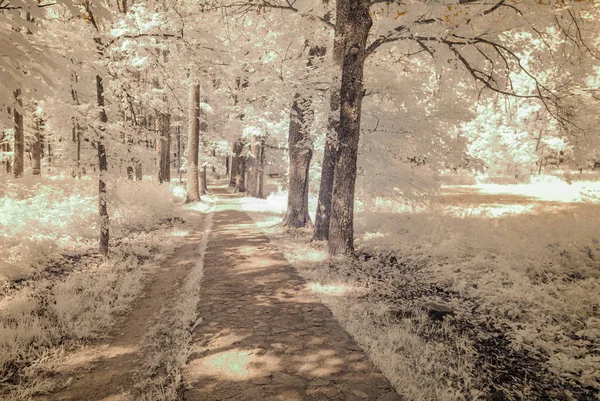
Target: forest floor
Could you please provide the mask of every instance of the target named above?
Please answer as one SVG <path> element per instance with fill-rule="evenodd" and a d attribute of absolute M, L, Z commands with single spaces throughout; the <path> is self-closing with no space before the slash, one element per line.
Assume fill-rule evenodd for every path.
<path fill-rule="evenodd" d="M 56 369 L 59 381 L 68 385 L 46 396 L 35 397 L 40 401 L 86 400 L 91 401 L 99 400 L 122 401 L 132 399 L 132 395 L 139 395 L 140 388 L 136 384 L 145 378 L 143 373 L 147 371 L 149 342 L 156 341 L 152 334 L 157 331 L 154 326 L 166 305 L 173 305 L 180 296 L 191 295 L 182 290 L 184 283 L 198 264 L 199 254 L 204 233 L 203 228 L 208 217 L 200 216 L 193 224 L 193 231 L 181 239 L 181 244 L 175 248 L 173 254 L 163 261 L 146 280 L 142 294 L 130 307 L 130 311 L 107 338 L 96 341 L 70 353 Z M 185 353 L 185 349 L 164 350 L 169 354 L 178 353 Z M 177 328 L 165 327 L 168 336 L 176 336 L 171 331 Z M 160 361 L 160 365 L 167 366 L 171 361 L 167 358 Z M 175 347 L 188 345 L 169 342 L 168 346 Z"/>
<path fill-rule="evenodd" d="M 248 198 L 241 199 L 245 209 L 304 278 L 341 324 L 356 340 L 404 398 L 412 401 L 441 400 L 597 400 L 600 393 L 600 292 L 600 185 L 596 182 L 552 182 L 542 185 L 445 186 L 435 201 L 425 207 L 412 208 L 388 198 L 357 206 L 355 217 L 355 236 L 358 259 L 328 260 L 325 244 L 311 242 L 311 230 L 286 230 L 279 226 L 286 204 L 285 192 L 276 193 L 263 200 Z"/>
<path fill-rule="evenodd" d="M 94 227 L 96 208 L 93 180 L 67 181 L 50 186 L 35 184 L 34 189 L 16 183 L 0 200 L 0 249 L 4 250 L 0 273 L 0 399 L 10 401 L 33 400 L 92 400 L 99 399 L 172 400 L 177 397 L 181 369 L 184 365 L 199 298 L 205 247 L 212 220 L 211 196 L 204 197 L 205 202 L 184 205 L 185 189 L 178 183 L 163 185 L 146 181 L 135 183 L 125 181 L 115 183 L 111 200 L 111 240 L 108 260 L 97 255 L 97 239 Z M 47 213 L 40 212 L 46 206 Z"/>
<path fill-rule="evenodd" d="M 183 206 L 183 184 L 123 183 L 114 189 L 111 257 L 104 261 L 95 254 L 96 232 L 84 222 L 93 222 L 96 211 L 93 182 L 82 181 L 69 193 L 70 184 L 29 188 L 15 185 L 0 200 L 0 257 L 4 257 L 0 291 L 0 398 L 10 400 L 136 400 L 286 399 L 404 399 L 412 401 L 505 400 L 597 400 L 600 388 L 600 184 L 552 182 L 544 186 L 520 185 L 446 186 L 434 202 L 413 209 L 392 198 L 357 201 L 355 225 L 358 259 L 328 260 L 325 244 L 310 242 L 311 230 L 286 230 L 278 226 L 286 206 L 286 192 L 273 193 L 266 199 L 240 198 L 217 189 L 219 200 Z"/>
<path fill-rule="evenodd" d="M 2 392 L 11 400 L 62 401 L 159 401 L 181 399 L 189 401 L 241 400 L 365 400 L 392 401 L 401 399 L 388 380 L 337 321 L 284 257 L 241 208 L 239 195 L 231 195 L 227 187 L 216 187 L 209 211 L 204 204 L 197 206 L 203 213 L 175 206 L 177 229 L 157 231 L 158 236 L 176 236 L 175 246 L 157 260 L 156 265 L 144 267 L 111 262 L 123 267 L 112 282 L 103 282 L 99 277 L 112 274 L 111 265 L 64 266 L 58 271 L 43 269 L 44 281 L 35 275 L 22 280 L 14 289 L 6 288 L 2 319 L 3 329 L 17 342 L 26 322 L 18 314 L 23 305 L 16 302 L 20 297 L 28 301 L 24 315 L 41 317 L 43 337 L 32 335 L 27 346 L 4 364 Z M 116 283 L 134 283 L 135 288 L 125 299 L 111 294 Z M 114 316 L 114 321 L 95 328 L 89 320 L 109 319 L 108 315 Z M 79 340 L 75 340 L 74 330 L 60 326 L 82 325 Z M 121 251 L 122 238 L 113 244 L 113 260 Z M 91 305 L 100 310 L 94 315 L 86 314 Z M 85 278 L 76 282 L 68 281 L 78 274 Z M 72 304 L 83 305 L 81 310 L 69 310 Z M 87 300 L 72 297 L 82 292 Z M 61 296 L 63 286 L 70 290 Z"/>

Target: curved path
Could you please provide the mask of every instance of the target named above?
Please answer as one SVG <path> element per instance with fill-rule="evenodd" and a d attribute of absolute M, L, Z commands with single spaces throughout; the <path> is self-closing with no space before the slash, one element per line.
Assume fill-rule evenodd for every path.
<path fill-rule="evenodd" d="M 237 197 L 229 194 L 221 187 L 214 190 L 219 197 L 205 259 L 205 267 L 198 313 L 202 321 L 195 327 L 188 361 L 184 371 L 183 397 L 186 401 L 249 400 L 267 401 L 324 400 L 371 400 L 386 401 L 401 400 L 390 384 L 348 333 L 335 320 L 331 313 L 310 291 L 303 280 L 240 207 Z"/>

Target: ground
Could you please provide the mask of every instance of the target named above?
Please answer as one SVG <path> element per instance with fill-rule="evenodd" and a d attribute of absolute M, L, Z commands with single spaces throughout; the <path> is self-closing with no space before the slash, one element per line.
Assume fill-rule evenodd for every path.
<path fill-rule="evenodd" d="M 356 227 L 357 259 L 328 260 L 324 244 L 310 242 L 310 230 L 287 230 L 278 226 L 285 208 L 285 192 L 260 199 L 230 197 L 220 189 L 200 203 L 185 206 L 180 195 L 170 204 L 166 187 L 137 187 L 119 192 L 122 205 L 114 204 L 114 233 L 111 259 L 102 262 L 84 240 L 77 248 L 48 244 L 47 238 L 85 234 L 74 216 L 34 226 L 41 217 L 12 212 L 17 198 L 5 197 L 1 215 L 12 231 L 3 234 L 15 245 L 20 235 L 37 233 L 5 256 L 28 255 L 32 268 L 25 271 L 10 270 L 24 259 L 8 259 L 11 278 L 4 281 L 0 303 L 0 395 L 10 400 L 133 399 L 137 400 L 286 399 L 529 400 L 597 400 L 600 365 L 598 346 L 600 331 L 600 264 L 598 187 L 550 181 L 540 186 L 518 185 L 446 186 L 427 207 L 413 207 L 389 198 L 357 202 Z M 23 208 L 39 203 L 59 215 L 82 198 L 60 194 L 51 203 L 27 194 Z M 138 207 L 140 194 L 159 191 L 160 197 Z M 95 213 L 92 198 L 77 219 Z M 177 194 L 185 192 L 175 182 L 170 189 Z"/>
<path fill-rule="evenodd" d="M 205 272 L 198 312 L 203 321 L 194 330 L 188 362 L 184 371 L 184 399 L 191 401 L 228 399 L 233 400 L 279 400 L 283 401 L 306 400 L 401 400 L 393 388 L 364 352 L 335 320 L 329 311 L 319 300 L 283 256 L 258 229 L 245 212 L 239 210 L 239 201 L 220 190 L 218 205 L 205 259 Z"/>
<path fill-rule="evenodd" d="M 599 327 L 600 252 L 598 182 L 565 182 L 552 178 L 526 185 L 494 185 L 446 186 L 427 207 L 410 205 L 391 199 L 375 199 L 358 204 L 355 222 L 358 260 L 328 261 L 324 245 L 310 242 L 311 231 L 279 229 L 276 224 L 281 218 L 285 197 L 277 194 L 265 200 L 244 199 L 245 208 L 321 297 L 344 327 L 370 355 L 402 396 L 411 400 L 453 400 L 474 399 L 497 400 L 596 400 L 600 388 Z"/>
<path fill-rule="evenodd" d="M 390 383 L 348 333 L 340 325 L 270 241 L 240 208 L 239 195 L 230 195 L 225 188 L 216 188 L 212 206 L 205 214 L 187 214 L 184 226 L 187 230 L 172 253 L 145 276 L 142 290 L 106 337 L 65 348 L 61 357 L 56 357 L 52 369 L 41 370 L 48 383 L 46 390 L 32 397 L 36 400 L 135 400 L 139 399 L 232 400 L 401 400 Z M 19 399 L 30 399 L 31 393 L 25 396 L 7 392 L 9 396 Z"/>

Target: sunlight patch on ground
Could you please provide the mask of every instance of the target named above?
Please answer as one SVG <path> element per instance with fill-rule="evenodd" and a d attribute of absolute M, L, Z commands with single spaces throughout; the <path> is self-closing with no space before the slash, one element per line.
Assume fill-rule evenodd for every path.
<path fill-rule="evenodd" d="M 138 346 L 126 347 L 108 347 L 104 346 L 103 348 L 94 347 L 83 349 L 74 353 L 64 362 L 64 367 L 74 368 L 80 366 L 89 366 L 95 362 L 102 359 L 113 359 L 124 355 L 136 353 L 138 352 Z"/>
<path fill-rule="evenodd" d="M 333 350 L 323 349 L 294 359 L 300 363 L 298 371 L 314 377 L 326 377 L 340 372 L 345 360 L 336 356 L 336 352 Z"/>
<path fill-rule="evenodd" d="M 128 401 L 131 399 L 128 394 L 123 392 L 124 393 L 116 394 L 112 395 L 101 399 L 100 401 Z"/>
<path fill-rule="evenodd" d="M 198 212 L 206 213 L 210 211 L 213 205 L 213 204 L 203 200 L 204 201 L 190 203 L 185 205 L 183 208 L 184 210 L 193 211 L 200 211 Z"/>
<path fill-rule="evenodd" d="M 600 195 L 600 182 L 580 181 L 575 181 L 570 184 L 557 179 L 551 180 L 546 179 L 533 182 L 529 184 L 514 184 L 510 185 L 490 184 L 478 184 L 472 187 L 479 190 L 480 193 L 489 194 L 507 194 L 518 195 L 535 198 L 543 201 L 566 202 L 581 202 L 591 195 L 596 196 Z"/>
<path fill-rule="evenodd" d="M 184 237 L 189 235 L 191 231 L 187 230 L 173 230 L 172 232 L 171 230 L 170 236 L 175 237 Z"/>
<path fill-rule="evenodd" d="M 379 232 L 367 232 L 364 234 L 364 238 L 367 239 L 372 239 L 381 238 L 386 236 L 386 234 Z"/>
<path fill-rule="evenodd" d="M 324 285 L 320 283 L 316 282 L 309 283 L 309 287 L 312 292 L 331 295 L 339 295 L 343 293 L 347 290 L 347 287 L 343 285 L 336 285 L 328 284 Z"/>
<path fill-rule="evenodd" d="M 279 364 L 278 359 L 267 355 L 256 355 L 261 350 L 245 350 L 233 349 L 210 355 L 201 359 L 199 363 L 197 372 L 199 376 L 215 376 L 229 379 L 230 380 L 248 380 L 254 378 L 266 376 L 279 369 Z"/>
<path fill-rule="evenodd" d="M 291 262 L 297 261 L 312 262 L 322 262 L 327 260 L 328 256 L 327 251 L 313 248 L 307 243 L 290 242 L 285 245 L 284 253 L 285 257 Z"/>
<path fill-rule="evenodd" d="M 171 182 L 170 187 L 172 193 L 173 193 L 174 197 L 182 199 L 182 200 L 186 198 L 187 191 L 185 186 L 175 182 Z"/>
<path fill-rule="evenodd" d="M 204 367 L 207 369 L 207 373 L 211 373 L 217 375 L 222 375 L 228 377 L 244 377 L 248 375 L 248 366 L 253 359 L 251 351 L 242 351 L 232 350 L 209 356 L 203 362 Z"/>
<path fill-rule="evenodd" d="M 249 197 L 243 197 L 240 201 L 244 210 L 250 212 L 258 212 L 280 214 L 284 213 L 287 208 L 287 194 L 284 192 L 277 192 L 279 193 L 270 194 L 266 199 L 262 199 Z"/>
<path fill-rule="evenodd" d="M 451 207 L 447 207 L 445 210 L 451 215 L 464 218 L 471 217 L 486 217 L 495 218 L 507 215 L 515 215 L 533 213 L 536 208 L 536 204 L 520 205 L 516 204 L 512 205 L 492 204 L 493 205 L 460 207 L 461 206 Z M 377 238 L 376 236 L 371 238 Z M 382 237 L 383 235 L 377 236 Z M 365 235 L 366 240 L 368 239 Z"/>
<path fill-rule="evenodd" d="M 255 212 L 279 215 L 283 215 L 287 209 L 287 191 L 281 191 L 268 195 L 267 199 L 263 199 L 248 197 L 241 198 L 240 201 L 243 210 L 247 212 Z M 317 196 L 312 194 L 309 197 L 309 215 L 314 222 L 317 202 Z"/>

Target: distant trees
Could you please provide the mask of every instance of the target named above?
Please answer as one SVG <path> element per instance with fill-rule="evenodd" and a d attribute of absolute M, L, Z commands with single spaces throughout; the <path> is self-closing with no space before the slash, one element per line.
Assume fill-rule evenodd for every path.
<path fill-rule="evenodd" d="M 13 174 L 16 179 L 23 175 L 24 167 L 24 147 L 25 143 L 24 130 L 24 119 L 23 112 L 24 114 L 22 94 L 21 89 L 16 89 L 14 93 L 14 97 L 16 101 L 13 110 L 14 126 L 13 133 L 14 137 L 13 154 Z"/>
<path fill-rule="evenodd" d="M 41 172 L 41 141 L 54 137 L 53 164 L 65 164 L 74 177 L 91 168 L 99 172 L 99 211 L 104 216 L 108 171 L 142 179 L 142 167 L 161 182 L 170 180 L 171 159 L 183 151 L 171 152 L 171 135 L 188 144 L 186 161 L 177 160 L 177 167 L 188 171 L 187 201 L 197 201 L 206 187 L 206 167 L 218 157 L 210 155 L 217 141 L 230 143 L 230 185 L 235 191 L 263 197 L 264 141 L 269 137 L 288 144 L 290 162 L 287 211 L 282 225 L 293 227 L 309 226 L 308 200 L 311 163 L 323 149 L 314 239 L 327 240 L 330 255 L 351 255 L 354 251 L 353 219 L 357 176 L 360 160 L 387 168 L 379 175 L 439 167 L 442 154 L 478 148 L 482 156 L 500 144 L 486 134 L 492 118 L 464 125 L 457 115 L 478 114 L 490 99 L 499 104 L 507 98 L 517 99 L 519 113 L 540 113 L 539 121 L 514 113 L 510 123 L 520 125 L 518 138 L 537 139 L 542 124 L 557 134 L 540 137 L 537 156 L 546 157 L 538 150 L 553 137 L 577 138 L 565 141 L 582 160 L 595 126 L 583 123 L 598 111 L 594 88 L 598 89 L 597 9 L 588 1 L 550 1 L 534 2 L 450 0 L 437 2 L 413 0 L 391 3 L 337 0 L 334 10 L 329 2 L 226 0 L 201 6 L 185 1 L 172 5 L 119 2 L 108 5 L 87 0 L 68 11 L 62 2 L 14 3 L 0 0 L 0 25 L 9 27 L 0 71 L 12 79 L 1 79 L 3 153 L 12 155 L 12 173 L 16 178 L 24 174 L 24 153 L 30 140 L 33 172 Z M 261 18 L 241 18 L 245 26 L 236 33 L 227 22 L 261 11 Z M 201 99 L 199 86 L 188 79 L 199 76 L 208 77 Z M 216 112 L 204 116 L 205 99 L 215 105 Z M 40 115 L 23 116 L 39 101 Z M 51 91 L 50 75 L 64 90 Z M 360 142 L 376 150 L 358 154 Z M 451 148 L 459 135 L 467 144 Z M 45 19 L 47 9 L 54 9 L 52 22 Z M 367 94 L 368 111 L 363 114 L 363 97 Z M 520 139 L 512 149 L 520 154 Z M 427 166 L 410 161 L 427 159 Z M 500 111 L 509 116 L 509 106 Z M 189 106 L 180 100 L 190 97 Z M 35 34 L 36 28 L 49 35 Z M 20 14 L 30 12 L 32 19 Z"/>

